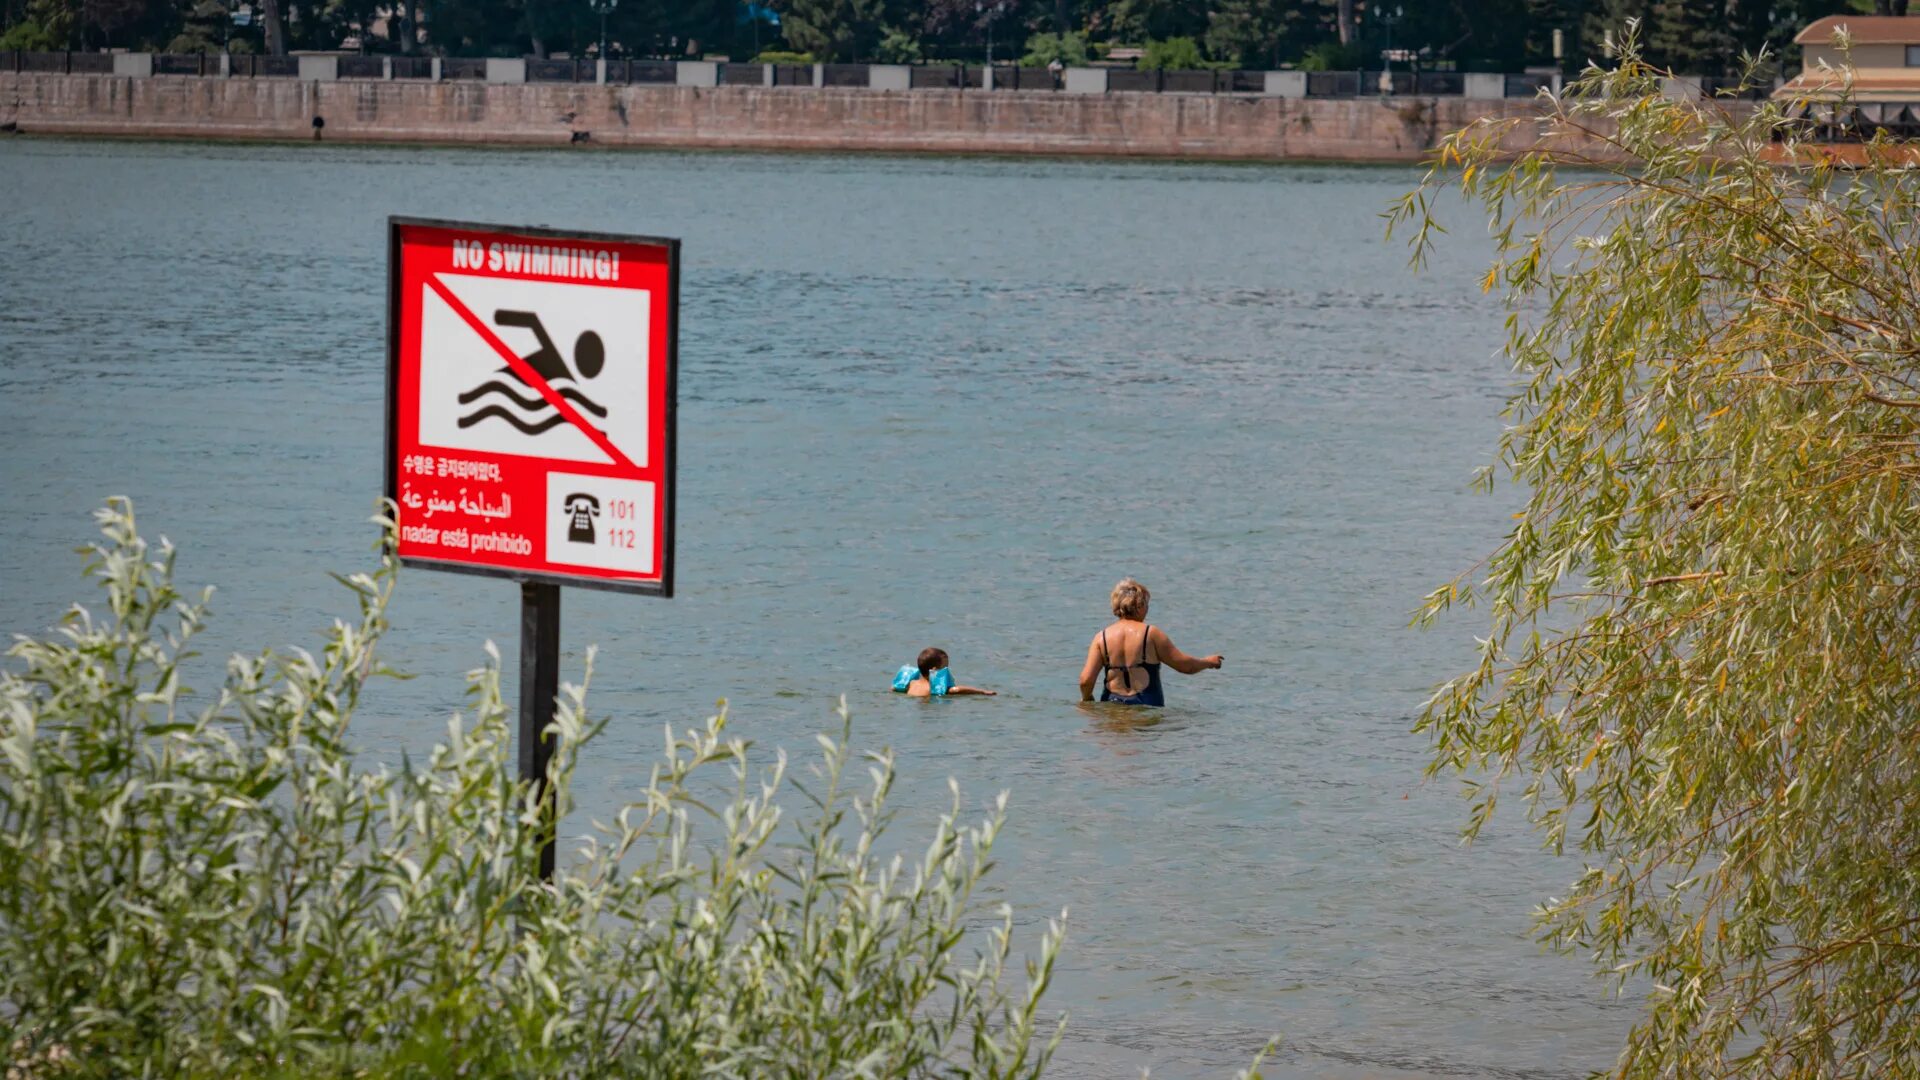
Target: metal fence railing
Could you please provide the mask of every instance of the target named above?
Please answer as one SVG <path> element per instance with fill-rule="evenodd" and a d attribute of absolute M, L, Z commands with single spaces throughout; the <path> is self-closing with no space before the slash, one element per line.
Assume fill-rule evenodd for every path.
<path fill-rule="evenodd" d="M 817 73 L 820 86 L 836 88 L 898 87 L 901 69 L 860 63 L 807 64 L 707 63 L 693 66 L 666 59 L 589 60 L 527 57 L 491 71 L 494 79 L 549 83 L 605 83 L 619 85 L 674 85 L 687 78 L 687 85 L 814 87 Z M 212 53 L 134 55 L 123 69 L 113 53 L 0 50 L 0 72 L 43 74 L 108 74 L 121 70 L 170 76 L 258 78 L 299 78 L 302 57 Z M 1552 76 L 1535 72 L 1472 74 L 1450 71 L 1315 71 L 1286 73 L 1275 93 L 1303 93 L 1310 98 L 1367 98 L 1385 91 L 1404 96 L 1464 96 L 1472 80 L 1477 94 L 1497 87 L 1507 98 L 1529 98 L 1551 83 Z M 338 55 L 308 73 L 310 78 L 487 81 L 491 61 L 478 57 Z M 1274 72 L 1250 70 L 1153 70 L 1098 68 L 1107 93 L 1265 94 Z M 966 63 L 929 63 L 905 66 L 906 85 L 912 89 L 965 90 L 985 87 L 985 67 Z M 1071 81 L 1045 68 L 1002 64 L 992 68 L 992 87 L 997 91 L 1058 92 Z M 1702 95 L 1760 99 L 1772 92 L 1772 85 L 1743 86 L 1731 78 L 1706 77 L 1688 80 Z"/>
<path fill-rule="evenodd" d="M 72 54 L 67 52 L 35 52 L 15 51 L 11 57 L 13 62 L 9 69 L 18 72 L 47 73 L 65 74 L 71 72 L 71 62 Z"/>
<path fill-rule="evenodd" d="M 868 64 L 824 64 L 822 68 L 822 85 L 828 87 L 865 88 L 870 84 L 870 70 Z"/>
<path fill-rule="evenodd" d="M 595 82 L 598 78 L 597 64 L 594 60 L 577 59 L 531 59 L 526 62 L 526 79 L 530 82 L 560 82 L 564 83 Z"/>
<path fill-rule="evenodd" d="M 621 62 L 624 66 L 624 77 L 622 81 L 631 84 L 674 84 L 677 80 L 677 69 L 674 61 L 648 60 L 630 60 Z"/>
<path fill-rule="evenodd" d="M 153 72 L 157 75 L 179 75 L 204 76 L 210 73 L 208 68 L 209 56 L 203 54 L 158 54 L 153 57 Z M 211 57 L 212 64 L 211 73 L 217 74 L 219 70 L 219 57 Z"/>
<path fill-rule="evenodd" d="M 1389 73 L 1377 71 L 1362 72 L 1361 85 L 1361 94 L 1374 94 L 1383 92 L 1383 86 L 1391 85 L 1391 93 L 1399 95 L 1408 95 L 1416 93 L 1417 76 L 1412 71 L 1394 71 Z"/>
<path fill-rule="evenodd" d="M 297 56 L 268 56 L 236 54 L 229 56 L 229 74 L 234 77 L 297 77 L 299 73 Z"/>
<path fill-rule="evenodd" d="M 1214 93 L 1219 92 L 1222 73 L 1217 71 L 1200 71 L 1170 70 L 1162 72 L 1161 87 L 1162 92 L 1191 93 Z"/>
<path fill-rule="evenodd" d="M 1306 96 L 1311 97 L 1353 97 L 1361 94 L 1362 73 L 1355 71 L 1316 71 L 1306 73 Z"/>
<path fill-rule="evenodd" d="M 910 70 L 909 87 L 915 89 L 957 89 L 964 85 L 962 69 L 959 65 L 916 65 Z"/>
<path fill-rule="evenodd" d="M 1504 82 L 1504 96 L 1511 98 L 1521 98 L 1534 97 L 1543 89 L 1551 85 L 1551 76 L 1532 74 L 1506 74 Z"/>
<path fill-rule="evenodd" d="M 1041 67 L 996 67 L 994 75 L 994 89 L 1031 90 L 1040 90 L 1051 91 L 1059 88 L 1057 79 L 1051 70 Z"/>

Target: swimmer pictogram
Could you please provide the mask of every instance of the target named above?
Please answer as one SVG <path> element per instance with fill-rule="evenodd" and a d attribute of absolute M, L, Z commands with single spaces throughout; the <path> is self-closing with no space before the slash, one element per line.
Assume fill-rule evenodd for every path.
<path fill-rule="evenodd" d="M 561 397 L 600 420 L 607 416 L 607 410 L 578 387 L 579 381 L 595 379 L 605 366 L 605 345 L 595 330 L 582 330 L 574 341 L 571 368 L 561 354 L 538 315 L 529 311 L 497 309 L 493 321 L 499 327 L 529 330 L 540 347 L 520 358 Z M 467 428 L 491 419 L 502 421 L 529 435 L 537 435 L 566 423 L 566 418 L 509 365 L 498 368 L 490 379 L 458 395 L 461 406 L 479 405 L 457 419 L 458 427 Z"/>
<path fill-rule="evenodd" d="M 643 318 L 648 292 L 607 287 L 438 273 L 423 276 L 420 429 L 422 439 L 436 446 L 564 460 L 607 463 L 629 470 L 643 468 L 648 455 L 650 354 Z"/>

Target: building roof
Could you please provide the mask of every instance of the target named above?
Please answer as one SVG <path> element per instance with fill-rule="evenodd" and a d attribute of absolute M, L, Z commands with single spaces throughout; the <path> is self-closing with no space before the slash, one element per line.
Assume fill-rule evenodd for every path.
<path fill-rule="evenodd" d="M 1870 16 L 1846 14 L 1826 16 L 1810 24 L 1793 38 L 1796 44 L 1830 44 L 1836 30 L 1845 25 L 1855 44 L 1920 44 L 1920 16 Z"/>
<path fill-rule="evenodd" d="M 1799 100 L 1833 101 L 1845 97 L 1855 102 L 1887 102 L 1920 103 L 1920 68 L 1910 74 L 1887 74 L 1852 72 L 1841 70 L 1808 70 L 1776 89 L 1771 96 L 1777 100 Z"/>

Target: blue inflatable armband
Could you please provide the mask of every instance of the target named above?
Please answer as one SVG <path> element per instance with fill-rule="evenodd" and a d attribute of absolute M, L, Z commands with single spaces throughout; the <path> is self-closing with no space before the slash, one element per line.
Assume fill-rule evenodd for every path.
<path fill-rule="evenodd" d="M 953 686 L 953 678 L 949 668 L 941 668 L 931 673 L 929 679 L 931 696 L 946 696 Z M 892 689 L 896 692 L 907 692 L 911 684 L 919 675 L 918 667 L 912 664 L 902 665 L 893 680 Z"/>

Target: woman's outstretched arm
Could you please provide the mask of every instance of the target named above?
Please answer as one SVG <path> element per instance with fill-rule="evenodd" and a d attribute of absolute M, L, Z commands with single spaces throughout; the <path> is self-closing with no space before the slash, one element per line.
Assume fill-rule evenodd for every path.
<path fill-rule="evenodd" d="M 997 696 L 997 692 L 989 689 L 968 686 L 954 685 L 947 690 L 946 696 L 978 695 L 987 696 Z"/>
<path fill-rule="evenodd" d="M 1152 627 L 1150 633 L 1155 651 L 1162 661 L 1183 674 L 1194 674 L 1206 669 L 1220 669 L 1223 664 L 1223 657 L 1217 654 L 1204 657 L 1195 657 L 1181 651 L 1159 627 Z"/>

